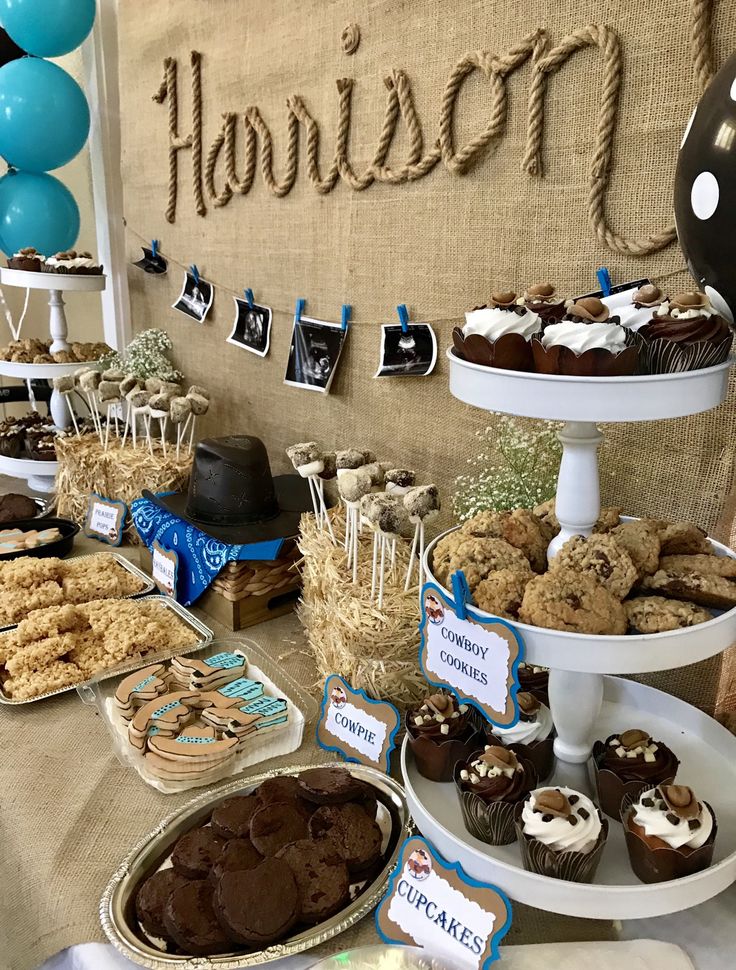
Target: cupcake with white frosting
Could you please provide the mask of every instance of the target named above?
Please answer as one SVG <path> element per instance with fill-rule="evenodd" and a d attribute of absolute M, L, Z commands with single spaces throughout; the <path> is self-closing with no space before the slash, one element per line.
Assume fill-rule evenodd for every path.
<path fill-rule="evenodd" d="M 664 293 L 656 284 L 646 283 L 633 293 L 631 304 L 621 307 L 617 312 L 621 325 L 633 331 L 637 331 L 652 320 L 659 307 L 664 303 L 666 298 Z"/>
<path fill-rule="evenodd" d="M 588 883 L 592 882 L 605 845 L 608 833 L 608 824 L 592 801 L 581 793 L 565 787 L 535 789 L 516 810 L 516 827 L 524 868 L 536 873 L 568 881 Z"/>
<path fill-rule="evenodd" d="M 497 741 L 512 750 L 519 756 L 527 758 L 534 764 L 539 781 L 543 781 L 551 775 L 554 763 L 554 725 L 550 709 L 530 692 L 519 691 L 516 696 L 519 712 L 519 718 L 516 724 L 508 728 L 492 727 L 490 738 L 492 742 Z"/>
<path fill-rule="evenodd" d="M 26 247 L 8 257 L 7 264 L 9 268 L 16 269 L 28 272 L 41 272 L 45 257 L 41 254 L 33 247 Z"/>
<path fill-rule="evenodd" d="M 643 791 L 635 800 L 626 799 L 622 807 L 621 818 L 623 824 L 632 868 L 637 877 L 644 883 L 657 883 L 691 875 L 708 867 L 712 861 L 717 824 L 713 810 L 707 803 L 699 800 L 691 788 L 681 785 L 660 785 Z"/>
<path fill-rule="evenodd" d="M 597 297 L 585 297 L 568 306 L 566 316 L 561 322 L 548 325 L 541 336 L 532 340 L 532 349 L 536 370 L 541 373 L 575 376 L 604 377 L 632 374 L 636 371 L 638 360 L 638 338 L 629 330 L 619 325 L 617 317 L 611 318 L 609 309 Z"/>
<path fill-rule="evenodd" d="M 104 268 L 94 260 L 90 253 L 71 251 L 60 252 L 46 259 L 43 265 L 43 272 L 67 275 L 101 275 Z"/>
<path fill-rule="evenodd" d="M 489 305 L 475 308 L 465 314 L 466 322 L 463 328 L 456 327 L 453 331 L 453 341 L 456 354 L 463 359 L 486 366 L 517 371 L 533 371 L 533 359 L 531 349 L 531 339 L 541 334 L 542 326 L 541 317 L 524 304 L 517 301 L 516 294 L 510 291 L 493 291 Z"/>

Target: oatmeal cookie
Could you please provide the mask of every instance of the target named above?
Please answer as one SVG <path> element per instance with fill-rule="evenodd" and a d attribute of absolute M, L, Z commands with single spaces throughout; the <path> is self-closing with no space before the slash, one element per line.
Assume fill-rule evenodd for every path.
<path fill-rule="evenodd" d="M 471 592 L 475 591 L 480 582 L 493 572 L 505 568 L 527 568 L 529 564 L 523 552 L 502 539 L 496 538 L 466 538 L 464 542 L 460 543 L 449 561 L 447 575 L 451 575 L 462 568 Z"/>
<path fill-rule="evenodd" d="M 441 538 L 437 543 L 433 552 L 432 561 L 432 571 L 437 580 L 443 585 L 447 586 L 447 581 L 449 574 L 449 563 L 458 546 L 467 539 L 467 535 L 463 533 L 460 529 L 458 529 Z"/>
<path fill-rule="evenodd" d="M 684 628 L 708 621 L 713 617 L 708 611 L 692 603 L 656 596 L 643 596 L 633 598 L 624 604 L 630 627 L 642 634 L 650 634 Z"/>
<path fill-rule="evenodd" d="M 568 568 L 584 574 L 591 575 L 618 599 L 623 599 L 630 591 L 636 579 L 637 571 L 628 553 L 608 534 L 594 534 L 587 538 L 580 536 L 574 536 L 565 543 L 550 564 L 550 570 Z"/>
<path fill-rule="evenodd" d="M 610 531 L 619 546 L 626 550 L 633 562 L 639 579 L 656 571 L 659 567 L 660 545 L 659 535 L 652 525 L 642 520 L 637 520 L 620 524 Z"/>
<path fill-rule="evenodd" d="M 466 535 L 478 538 L 500 538 L 523 552 L 535 572 L 543 572 L 546 568 L 546 554 L 551 535 L 549 528 L 533 513 L 524 509 L 516 509 L 512 511 L 483 511 L 464 523 L 460 531 Z"/>
<path fill-rule="evenodd" d="M 709 554 L 712 550 L 707 538 L 707 533 L 692 523 L 684 522 L 670 522 L 663 520 L 649 519 L 644 521 L 652 525 L 660 539 L 662 556 L 669 555 L 680 555 Z"/>
<path fill-rule="evenodd" d="M 552 537 L 560 532 L 560 525 L 556 515 L 555 509 L 556 495 L 532 509 L 534 514 L 545 523 L 546 527 L 552 530 Z M 621 507 L 606 507 L 601 509 L 600 514 L 593 528 L 593 533 L 605 533 L 620 524 Z"/>
<path fill-rule="evenodd" d="M 720 576 L 730 579 L 736 578 L 736 559 L 728 557 L 713 555 L 698 554 L 694 555 L 675 555 L 663 556 L 658 567 L 668 573 L 680 574 L 699 573 Z"/>
<path fill-rule="evenodd" d="M 479 583 L 474 593 L 474 599 L 477 607 L 496 616 L 506 619 L 517 619 L 526 586 L 530 582 L 534 574 L 529 566 L 525 568 L 504 568 L 491 573 Z"/>
<path fill-rule="evenodd" d="M 585 634 L 612 635 L 624 635 L 627 628 L 626 612 L 620 601 L 591 576 L 568 568 L 562 567 L 534 578 L 526 587 L 519 615 L 522 622 L 541 627 Z"/>
<path fill-rule="evenodd" d="M 643 578 L 639 588 L 671 598 L 685 600 L 705 607 L 726 610 L 736 607 L 736 581 L 710 573 L 676 573 L 660 570 L 653 575 Z"/>

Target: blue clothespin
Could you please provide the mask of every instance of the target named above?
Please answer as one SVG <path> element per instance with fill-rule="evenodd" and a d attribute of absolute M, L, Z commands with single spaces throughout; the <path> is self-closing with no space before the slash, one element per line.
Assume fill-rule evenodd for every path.
<path fill-rule="evenodd" d="M 607 297 L 611 295 L 612 285 L 610 274 L 606 267 L 600 267 L 597 271 L 597 278 L 604 297 Z"/>
<path fill-rule="evenodd" d="M 295 316 L 295 320 L 297 323 L 301 322 L 301 317 L 304 310 L 306 301 L 302 298 L 298 298 L 296 303 Z"/>
<path fill-rule="evenodd" d="M 351 314 L 351 306 L 343 303 L 341 314 L 341 329 L 346 332 L 348 324 Z"/>
<path fill-rule="evenodd" d="M 151 243 L 151 251 L 153 260 L 158 258 L 158 252 L 159 240 L 153 239 Z"/>
<path fill-rule="evenodd" d="M 190 272 L 194 279 L 196 285 L 199 286 L 200 282 L 200 278 L 198 268 L 195 263 L 190 266 Z"/>
<path fill-rule="evenodd" d="M 245 298 L 247 302 L 250 309 L 253 309 L 254 305 L 254 297 L 252 289 L 248 288 L 244 290 Z"/>
<path fill-rule="evenodd" d="M 462 570 L 458 570 L 451 576 L 451 582 L 456 616 L 461 620 L 467 619 L 467 606 L 471 599 L 471 595 L 467 580 Z"/>
<path fill-rule="evenodd" d="M 397 310 L 401 325 L 402 332 L 404 333 L 408 332 L 409 318 L 408 311 L 406 305 L 402 304 L 397 306 Z"/>

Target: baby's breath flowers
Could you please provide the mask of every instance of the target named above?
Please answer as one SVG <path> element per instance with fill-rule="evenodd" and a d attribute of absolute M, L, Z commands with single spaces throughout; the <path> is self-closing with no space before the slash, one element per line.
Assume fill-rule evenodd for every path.
<path fill-rule="evenodd" d="M 166 332 L 160 329 L 152 328 L 139 333 L 128 345 L 123 353 L 114 352 L 103 358 L 101 362 L 104 368 L 113 368 L 122 370 L 144 380 L 150 377 L 157 377 L 162 380 L 177 383 L 183 381 L 183 374 L 175 368 L 167 355 L 173 348 L 172 341 Z"/>
<path fill-rule="evenodd" d="M 475 432 L 479 442 L 479 454 L 467 459 L 469 470 L 455 479 L 456 490 L 453 500 L 453 510 L 458 520 L 463 521 L 485 510 L 506 510 L 520 507 L 532 508 L 550 498 L 555 494 L 562 448 L 556 435 L 560 425 L 554 423 L 519 419 L 506 415 L 499 415 L 497 423 Z"/>

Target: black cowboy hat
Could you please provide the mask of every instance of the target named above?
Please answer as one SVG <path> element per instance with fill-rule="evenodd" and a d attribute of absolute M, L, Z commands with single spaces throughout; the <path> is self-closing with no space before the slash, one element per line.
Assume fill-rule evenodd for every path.
<path fill-rule="evenodd" d="M 177 493 L 158 497 L 145 489 L 143 496 L 214 538 L 229 544 L 250 544 L 297 536 L 301 514 L 312 509 L 308 480 L 294 474 L 272 477 L 267 451 L 262 441 L 258 437 L 245 435 L 203 440 L 197 444 L 187 494 Z"/>

